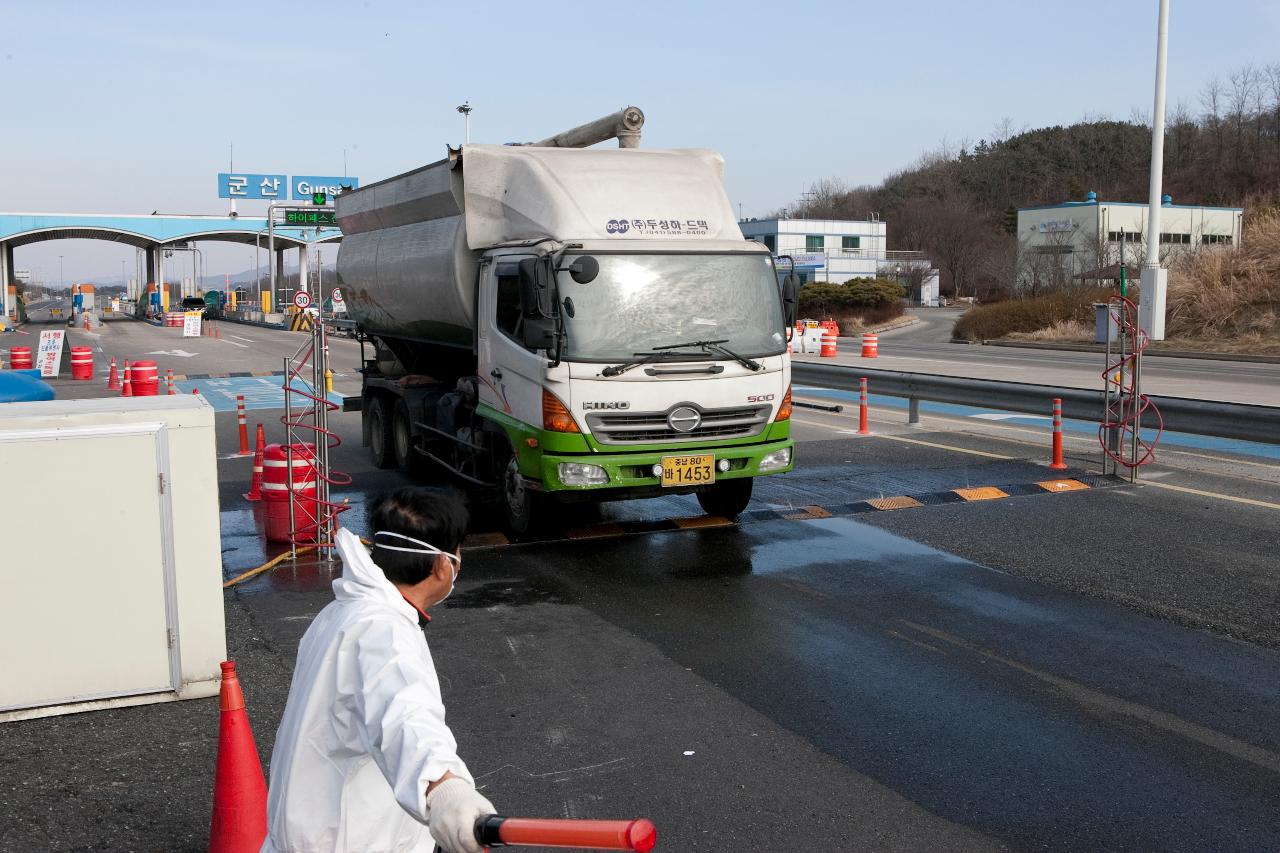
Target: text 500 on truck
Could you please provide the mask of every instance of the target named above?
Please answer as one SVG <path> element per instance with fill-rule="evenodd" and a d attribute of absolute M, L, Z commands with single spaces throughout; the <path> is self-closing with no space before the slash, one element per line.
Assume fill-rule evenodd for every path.
<path fill-rule="evenodd" d="M 692 492 L 707 513 L 734 518 L 748 505 L 754 478 L 792 470 L 790 363 L 787 348 L 798 284 L 792 275 L 779 280 L 770 251 L 741 235 L 723 187 L 723 159 L 709 150 L 639 150 L 643 113 L 632 107 L 542 142 L 517 146 L 467 144 L 437 163 L 337 196 L 336 217 L 344 233 L 337 266 L 348 311 L 374 349 L 362 368 L 363 437 L 377 466 L 423 471 L 446 469 L 469 485 L 495 488 L 507 526 L 516 535 L 527 533 L 559 501 L 620 499 Z M 584 147 L 617 136 L 622 147 L 611 150 Z"/>

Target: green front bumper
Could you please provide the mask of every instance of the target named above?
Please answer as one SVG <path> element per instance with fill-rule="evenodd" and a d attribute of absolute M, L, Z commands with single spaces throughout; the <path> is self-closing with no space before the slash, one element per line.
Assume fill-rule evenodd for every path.
<path fill-rule="evenodd" d="M 790 472 L 795 464 L 794 441 L 789 437 L 754 444 L 691 448 L 680 447 L 632 452 L 574 454 L 542 453 L 539 462 L 542 488 L 550 492 L 603 492 L 613 490 L 626 490 L 633 493 L 676 493 L 693 491 L 692 487 L 662 489 L 660 478 L 653 475 L 651 468 L 666 456 L 712 453 L 717 461 L 727 458 L 731 470 L 716 473 L 717 480 L 755 477 Z M 568 486 L 561 481 L 558 467 L 561 462 L 575 462 L 601 466 L 609 476 L 609 483 L 584 486 Z M 786 466 L 762 472 L 759 468 L 760 460 L 771 452 L 791 448 L 791 458 Z"/>

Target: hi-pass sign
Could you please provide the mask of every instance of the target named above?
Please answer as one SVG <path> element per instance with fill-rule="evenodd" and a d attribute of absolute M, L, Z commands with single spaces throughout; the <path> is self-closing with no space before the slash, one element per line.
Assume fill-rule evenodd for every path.
<path fill-rule="evenodd" d="M 358 178 L 343 176 L 288 176 L 284 174 L 236 173 L 218 173 L 218 197 L 226 199 L 265 200 L 271 201 L 286 200 L 295 200 L 311 201 L 316 193 L 324 193 L 330 200 L 342 191 L 358 188 Z"/>

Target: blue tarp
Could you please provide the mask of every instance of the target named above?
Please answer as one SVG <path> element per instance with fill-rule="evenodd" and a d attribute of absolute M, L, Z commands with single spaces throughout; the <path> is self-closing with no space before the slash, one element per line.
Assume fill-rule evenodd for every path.
<path fill-rule="evenodd" d="M 0 370 L 0 403 L 9 402 L 23 402 L 53 400 L 55 395 L 54 388 L 40 379 L 39 370 L 34 369 L 20 370 Z"/>

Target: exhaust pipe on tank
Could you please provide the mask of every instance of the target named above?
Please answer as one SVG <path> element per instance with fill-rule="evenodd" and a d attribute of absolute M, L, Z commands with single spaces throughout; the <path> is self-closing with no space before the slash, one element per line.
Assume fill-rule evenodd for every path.
<path fill-rule="evenodd" d="M 644 122 L 644 114 L 638 107 L 628 106 L 614 113 L 537 142 L 526 144 L 539 147 L 584 148 L 616 137 L 620 148 L 639 148 L 641 132 Z"/>

